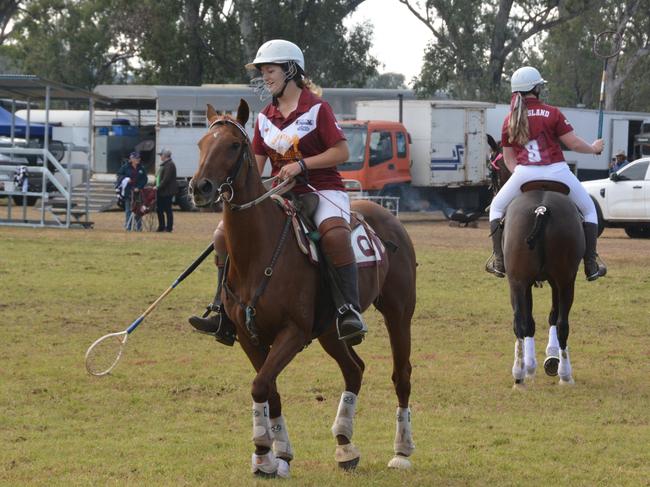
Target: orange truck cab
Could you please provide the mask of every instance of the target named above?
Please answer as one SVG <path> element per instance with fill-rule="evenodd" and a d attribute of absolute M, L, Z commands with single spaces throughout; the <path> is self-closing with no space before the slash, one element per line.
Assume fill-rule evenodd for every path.
<path fill-rule="evenodd" d="M 371 120 L 352 120 L 339 123 L 346 136 L 350 155 L 348 161 L 338 166 L 339 171 L 344 179 L 351 179 L 359 181 L 363 190 L 371 194 L 379 194 L 384 195 L 391 194 L 396 186 L 411 182 L 410 167 L 411 163 L 410 150 L 410 138 L 403 124 L 398 122 Z"/>

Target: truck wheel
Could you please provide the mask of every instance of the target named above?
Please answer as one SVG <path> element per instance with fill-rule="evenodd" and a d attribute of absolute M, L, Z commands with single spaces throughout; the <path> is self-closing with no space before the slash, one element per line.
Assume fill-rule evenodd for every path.
<path fill-rule="evenodd" d="M 175 202 L 179 207 L 181 211 L 193 211 L 195 208 L 191 199 L 187 191 L 187 186 L 179 190 L 175 197 Z"/>
<path fill-rule="evenodd" d="M 625 233 L 631 238 L 641 238 L 645 239 L 650 238 L 650 225 L 643 225 L 639 226 L 625 226 Z"/>

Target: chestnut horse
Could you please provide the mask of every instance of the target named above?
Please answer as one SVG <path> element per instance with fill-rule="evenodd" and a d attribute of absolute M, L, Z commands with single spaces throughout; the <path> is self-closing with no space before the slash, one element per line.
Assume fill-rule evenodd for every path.
<path fill-rule="evenodd" d="M 355 469 L 360 457 L 359 451 L 351 442 L 355 410 L 365 365 L 355 350 L 338 339 L 335 327 L 335 311 L 317 266 L 311 264 L 288 229 L 288 215 L 271 199 L 264 199 L 265 192 L 250 142 L 243 128 L 249 117 L 249 106 L 241 100 L 236 119 L 218 115 L 212 106 L 208 105 L 209 132 L 199 141 L 200 158 L 198 170 L 189 184 L 196 206 L 208 206 L 220 198 L 223 202 L 223 219 L 229 261 L 222 298 L 226 312 L 236 326 L 238 340 L 257 373 L 252 383 L 253 413 L 253 473 L 262 476 L 287 476 L 293 453 L 287 432 L 276 382 L 278 375 L 313 338 L 317 338 L 323 348 L 337 363 L 342 373 L 345 384 L 332 430 L 337 443 L 335 458 L 341 468 Z M 372 304 L 382 313 L 389 336 L 393 358 L 393 381 L 398 403 L 394 455 L 388 467 L 408 468 L 414 445 L 411 434 L 409 400 L 411 387 L 410 326 L 416 299 L 416 261 L 412 242 L 399 220 L 380 206 L 368 201 L 357 201 L 352 206 L 372 227 L 388 249 L 381 265 L 359 268 L 359 288 L 362 311 Z"/>
<path fill-rule="evenodd" d="M 512 370 L 516 388 L 523 386 L 526 377 L 533 378 L 537 364 L 535 357 L 532 287 L 535 283 L 547 280 L 552 288 L 552 306 L 549 318 L 549 337 L 544 365 L 546 373 L 551 376 L 560 375 L 560 384 L 574 384 L 567 345 L 569 330 L 569 314 L 574 298 L 574 286 L 577 272 L 585 250 L 585 242 L 581 217 L 577 208 L 568 196 L 568 186 L 552 181 L 531 181 L 522 186 L 523 193 L 513 200 L 507 210 L 503 235 L 504 262 L 510 289 L 511 302 L 514 314 L 515 358 Z"/>

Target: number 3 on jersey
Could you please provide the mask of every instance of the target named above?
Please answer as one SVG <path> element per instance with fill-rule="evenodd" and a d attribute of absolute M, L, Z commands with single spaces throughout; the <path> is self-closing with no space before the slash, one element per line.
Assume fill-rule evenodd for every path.
<path fill-rule="evenodd" d="M 529 162 L 534 163 L 541 162 L 541 155 L 538 144 L 536 140 L 532 140 L 527 143 L 525 147 L 528 153 L 528 158 Z"/>

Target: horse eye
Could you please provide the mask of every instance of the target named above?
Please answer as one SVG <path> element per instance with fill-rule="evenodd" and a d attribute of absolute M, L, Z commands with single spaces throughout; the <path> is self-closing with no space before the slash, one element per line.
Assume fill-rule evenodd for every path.
<path fill-rule="evenodd" d="M 237 150 L 235 149 L 239 149 L 241 147 L 241 143 L 239 142 L 234 142 L 233 144 L 232 142 L 231 148 Z"/>

